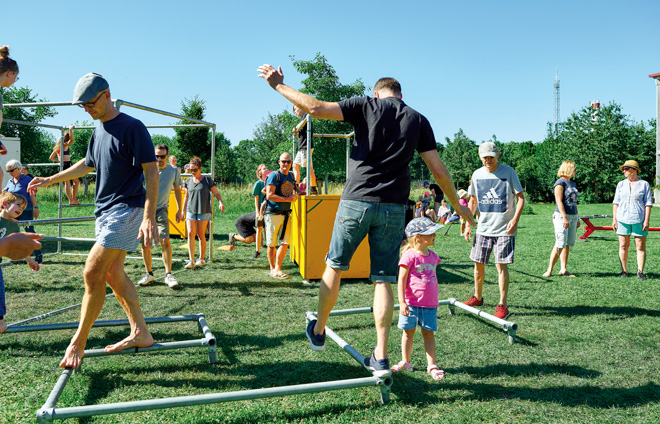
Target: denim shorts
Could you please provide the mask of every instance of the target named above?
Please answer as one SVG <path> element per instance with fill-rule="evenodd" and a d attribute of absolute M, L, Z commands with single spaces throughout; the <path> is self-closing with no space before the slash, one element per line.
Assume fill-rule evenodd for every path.
<path fill-rule="evenodd" d="M 370 280 L 374 282 L 397 282 L 399 251 L 404 230 L 405 216 L 405 205 L 399 204 L 368 202 L 349 200 L 341 200 L 337 212 L 328 254 L 325 260 L 326 264 L 332 268 L 344 271 L 348 270 L 353 255 L 364 238 L 368 235 L 370 254 Z"/>
<path fill-rule="evenodd" d="M 414 329 L 419 325 L 422 329 L 435 332 L 437 329 L 437 307 L 423 307 L 409 306 L 409 316 L 404 316 L 399 313 L 398 328 L 402 330 L 410 330 Z"/>
<path fill-rule="evenodd" d="M 196 214 L 190 213 L 188 211 L 187 215 L 186 220 L 203 221 L 208 221 L 212 218 L 210 213 Z"/>
<path fill-rule="evenodd" d="M 642 231 L 643 227 L 643 223 L 627 224 L 619 221 L 617 227 L 616 234 L 624 236 L 631 235 L 635 237 L 643 237 L 648 235 L 648 231 Z"/>
<path fill-rule="evenodd" d="M 103 213 L 96 221 L 95 230 L 97 243 L 104 247 L 109 248 L 123 250 L 129 252 L 135 251 L 139 243 L 138 236 L 140 226 L 143 220 L 144 212 L 144 208 L 130 207 L 124 205 L 113 208 Z"/>

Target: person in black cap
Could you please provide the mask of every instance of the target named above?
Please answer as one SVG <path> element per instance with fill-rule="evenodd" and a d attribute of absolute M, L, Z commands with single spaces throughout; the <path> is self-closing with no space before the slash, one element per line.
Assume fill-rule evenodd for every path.
<path fill-rule="evenodd" d="M 88 73 L 80 79 L 75 87 L 73 103 L 78 105 L 100 122 L 91 137 L 86 157 L 68 169 L 49 177 L 33 179 L 29 187 L 31 191 L 59 182 L 81 177 L 96 169 L 97 181 L 95 197 L 96 211 L 96 241 L 89 254 L 84 271 L 85 293 L 82 304 L 80 324 L 67 349 L 60 366 L 64 368 L 76 368 L 80 366 L 88 336 L 92 326 L 101 311 L 106 293 L 105 284 L 110 286 L 127 315 L 131 326 L 131 334 L 117 343 L 106 347 L 105 352 L 114 352 L 133 347 L 147 347 L 153 344 L 153 339 L 147 328 L 139 303 L 136 288 L 124 271 L 124 262 L 127 252 L 136 250 L 139 237 L 146 247 L 159 242 L 155 213 L 158 191 L 159 176 L 153 145 L 146 127 L 138 120 L 118 111 L 112 102 L 108 83 L 100 74 Z"/>

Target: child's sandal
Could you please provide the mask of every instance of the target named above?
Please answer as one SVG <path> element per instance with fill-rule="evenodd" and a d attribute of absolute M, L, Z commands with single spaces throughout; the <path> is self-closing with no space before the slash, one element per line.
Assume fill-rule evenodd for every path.
<path fill-rule="evenodd" d="M 402 361 L 392 367 L 391 368 L 391 372 L 395 373 L 398 372 L 405 370 L 413 372 L 413 368 L 410 362 L 409 362 Z"/>
<path fill-rule="evenodd" d="M 440 368 L 436 365 L 432 365 L 432 366 L 427 367 L 427 371 L 431 376 L 434 380 L 441 380 L 445 378 L 445 373 L 444 371 L 439 369 Z"/>

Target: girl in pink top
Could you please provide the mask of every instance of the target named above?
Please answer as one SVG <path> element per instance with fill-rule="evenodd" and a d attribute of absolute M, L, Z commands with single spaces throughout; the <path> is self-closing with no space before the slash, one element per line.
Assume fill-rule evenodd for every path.
<path fill-rule="evenodd" d="M 402 337 L 402 361 L 391 368 L 392 373 L 404 370 L 412 371 L 411 357 L 414 334 L 417 326 L 421 327 L 428 365 L 427 370 L 434 380 L 442 380 L 446 374 L 435 364 L 436 356 L 436 348 L 434 334 L 437 328 L 438 286 L 436 271 L 436 267 L 440 262 L 439 257 L 428 248 L 435 243 L 435 232 L 443 226 L 437 225 L 427 218 L 415 218 L 406 227 L 405 233 L 409 243 L 405 248 L 399 263 L 400 269 L 398 280 L 398 294 L 400 309 L 398 327 L 404 331 Z"/>

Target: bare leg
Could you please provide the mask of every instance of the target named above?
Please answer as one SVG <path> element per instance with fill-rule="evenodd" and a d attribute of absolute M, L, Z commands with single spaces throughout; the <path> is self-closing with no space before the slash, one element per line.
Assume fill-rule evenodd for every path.
<path fill-rule="evenodd" d="M 637 256 L 638 272 L 643 272 L 645 264 L 646 252 L 646 236 L 641 237 L 635 237 L 635 241 L 637 252 Z"/>
<path fill-rule="evenodd" d="M 301 165 L 293 163 L 293 171 L 295 180 L 297 186 L 300 182 L 300 166 Z"/>
<path fill-rule="evenodd" d="M 197 228 L 196 221 L 192 220 L 186 220 L 186 224 L 188 233 L 188 244 L 189 258 L 194 264 L 195 258 L 195 248 L 196 250 L 195 239 Z"/>
<path fill-rule="evenodd" d="M 375 359 L 383 359 L 388 358 L 388 343 L 392 320 L 394 300 L 391 283 L 387 282 L 375 282 L 373 311 L 375 324 L 377 333 L 377 345 L 374 351 Z"/>
<path fill-rule="evenodd" d="M 205 258 L 207 242 L 205 235 L 205 232 L 208 221 L 196 221 L 197 225 L 197 235 L 200 241 L 200 259 L 204 259 Z"/>
<path fill-rule="evenodd" d="M 79 201 L 77 199 L 77 194 L 80 182 L 77 177 L 76 179 L 73 179 L 72 192 L 72 200 L 73 204 L 78 205 L 80 205 Z"/>
<path fill-rule="evenodd" d="M 482 293 L 483 285 L 485 277 L 485 264 L 475 262 L 474 274 L 475 286 L 475 296 L 478 300 L 482 300 Z"/>
<path fill-rule="evenodd" d="M 276 272 L 281 272 L 281 266 L 286 255 L 288 248 L 288 244 L 281 244 L 277 250 L 276 255 Z"/>
<path fill-rule="evenodd" d="M 424 339 L 425 351 L 426 352 L 427 364 L 429 366 L 436 364 L 436 345 L 433 331 L 422 329 L 422 335 Z"/>
<path fill-rule="evenodd" d="M 257 228 L 256 243 L 256 251 L 258 252 L 262 246 L 263 237 L 262 236 L 263 231 L 263 227 L 259 227 Z"/>
<path fill-rule="evenodd" d="M 142 245 L 141 247 L 143 260 L 147 272 L 152 272 L 152 255 L 151 248 L 147 246 Z"/>
<path fill-rule="evenodd" d="M 255 235 L 248 236 L 247 238 L 242 237 L 240 234 L 235 234 L 234 239 L 245 244 L 252 244 L 255 240 Z"/>
<path fill-rule="evenodd" d="M 341 270 L 331 268 L 330 266 L 326 266 L 320 285 L 318 310 L 317 321 L 313 331 L 317 335 L 323 333 L 325 327 L 330 314 L 337 300 L 341 281 Z"/>
<path fill-rule="evenodd" d="M 271 274 L 274 269 L 275 269 L 276 265 L 275 259 L 276 255 L 276 247 L 269 247 L 271 246 L 267 247 L 267 256 L 270 268 Z"/>
<path fill-rule="evenodd" d="M 71 190 L 71 184 L 69 180 L 68 179 L 65 183 L 65 193 L 68 200 L 69 204 L 74 204 L 73 202 Z"/>
<path fill-rule="evenodd" d="M 168 238 L 162 238 L 160 239 L 162 250 L 162 257 L 166 273 L 171 273 L 172 269 L 172 249 L 169 236 Z M 143 250 L 144 252 L 144 245 Z"/>
<path fill-rule="evenodd" d="M 122 251 L 115 249 L 108 249 L 98 244 L 94 244 L 87 259 L 83 276 L 84 276 L 85 291 L 81 308 L 81 316 L 79 326 L 70 343 L 59 366 L 65 368 L 67 367 L 76 368 L 80 367 L 89 333 L 101 310 L 105 299 L 105 280 L 109 270 L 116 258 L 119 257 Z"/>
<path fill-rule="evenodd" d="M 563 249 L 558 249 L 560 248 L 553 247 L 552 251 L 551 251 L 548 270 L 542 275 L 545 277 L 549 277 L 552 273 L 552 271 L 554 267 L 560 256 Z"/>
<path fill-rule="evenodd" d="M 8 327 L 5 323 L 3 319 L 0 319 L 0 334 L 4 333 L 7 329 Z"/>
<path fill-rule="evenodd" d="M 507 306 L 507 302 L 509 283 L 509 279 L 508 264 L 495 264 L 498 271 L 498 280 L 500 292 L 500 304 Z"/>
<path fill-rule="evenodd" d="M 413 337 L 416 329 L 414 328 L 410 330 L 404 330 L 402 337 L 402 361 L 410 363 L 411 361 L 411 356 L 413 344 Z"/>
<path fill-rule="evenodd" d="M 622 271 L 627 273 L 628 252 L 630 241 L 630 235 L 624 236 L 619 234 L 619 255 L 621 266 Z"/>
<path fill-rule="evenodd" d="M 153 345 L 153 339 L 148 329 L 140 307 L 136 288 L 124 271 L 124 262 L 127 251 L 119 251 L 121 252 L 116 258 L 107 274 L 106 280 L 108 284 L 112 289 L 116 298 L 126 313 L 129 321 L 131 330 L 130 335 L 117 343 L 106 346 L 105 351 L 110 352 L 120 351 L 132 347 L 147 347 Z"/>
<path fill-rule="evenodd" d="M 560 256 L 560 274 L 566 274 L 567 272 L 567 261 L 568 259 L 570 246 L 567 245 L 564 249 L 562 249 Z"/>

